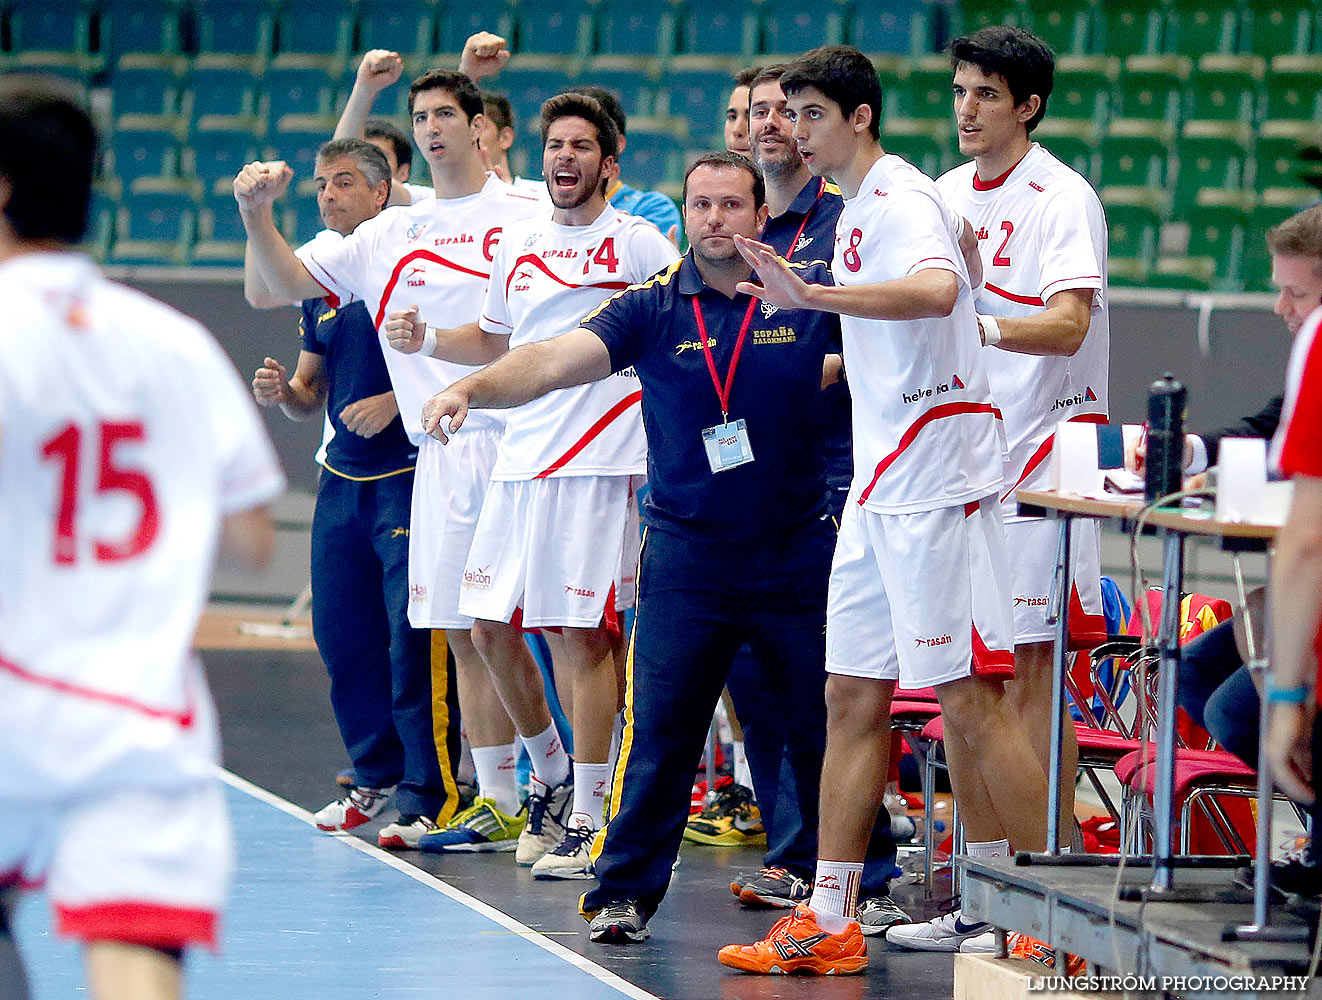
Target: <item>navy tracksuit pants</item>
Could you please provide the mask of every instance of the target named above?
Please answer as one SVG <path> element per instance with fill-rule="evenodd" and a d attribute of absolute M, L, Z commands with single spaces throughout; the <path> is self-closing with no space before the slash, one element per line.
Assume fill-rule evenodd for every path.
<path fill-rule="evenodd" d="M 323 471 L 313 520 L 311 558 L 313 635 L 330 677 L 332 707 L 359 783 L 369 787 L 397 786 L 394 802 L 402 814 L 419 814 L 444 823 L 459 804 L 453 769 L 459 753 L 457 693 L 442 641 L 434 659 L 431 630 L 411 628 L 407 618 L 408 593 L 407 560 L 413 473 L 409 471 L 378 480 L 356 481 Z"/>
<path fill-rule="evenodd" d="M 737 650 L 747 642 L 763 667 L 763 683 L 783 706 L 793 706 L 793 725 L 786 728 L 784 747 L 804 828 L 816 834 L 818 811 L 818 789 L 825 744 L 825 607 L 835 530 L 826 518 L 775 542 L 737 547 L 649 529 L 645 536 L 638 579 L 638 599 L 627 674 L 625 730 L 613 807 L 604 844 L 596 863 L 600 884 L 583 898 L 585 913 L 614 901 L 634 899 L 650 916 L 664 897 L 687 819 L 691 785 L 710 722 Z"/>

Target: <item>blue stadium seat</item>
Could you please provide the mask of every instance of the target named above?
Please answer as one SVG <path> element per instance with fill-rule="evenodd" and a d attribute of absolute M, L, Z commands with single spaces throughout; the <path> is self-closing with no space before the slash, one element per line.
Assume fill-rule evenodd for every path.
<path fill-rule="evenodd" d="M 121 57 L 127 54 L 138 56 L 153 56 L 165 60 L 177 58 L 180 54 L 180 5 L 178 0 L 102 0 L 99 22 L 100 49 L 111 65 L 115 65 Z"/>
<path fill-rule="evenodd" d="M 324 228 L 315 198 L 306 195 L 288 194 L 281 203 L 280 229 L 291 245 L 297 247 L 308 241 Z"/>
<path fill-rule="evenodd" d="M 89 213 L 88 234 L 84 244 L 85 249 L 99 264 L 107 261 L 114 234 L 115 202 L 102 192 L 94 191 Z"/>
<path fill-rule="evenodd" d="M 205 191 L 209 194 L 217 191 L 228 192 L 230 184 L 244 165 L 259 158 L 259 149 L 251 134 L 242 130 L 195 130 L 190 137 L 188 161 L 189 173 L 203 182 Z"/>
<path fill-rule="evenodd" d="M 291 114 L 327 116 L 331 111 L 331 88 L 329 78 L 323 70 L 310 68 L 282 68 L 272 67 L 266 73 L 262 83 L 267 96 L 267 103 L 269 127 L 274 130 L 280 117 Z"/>
<path fill-rule="evenodd" d="M 577 56 L 586 54 L 591 37 L 590 22 L 590 9 L 584 0 L 525 0 L 517 8 L 515 16 L 516 52 L 546 55 Z"/>
<path fill-rule="evenodd" d="M 265 0 L 198 0 L 194 14 L 196 23 L 199 54 L 205 56 L 219 55 L 264 60 L 271 52 L 273 28 L 269 10 Z"/>
<path fill-rule="evenodd" d="M 539 126 L 541 104 L 548 98 L 567 89 L 570 85 L 570 79 L 564 71 L 531 67 L 519 68 L 515 63 L 503 70 L 499 80 L 511 103 L 517 121 L 525 132 L 537 133 Z"/>
<path fill-rule="evenodd" d="M 267 140 L 269 159 L 284 160 L 294 171 L 294 184 L 314 177 L 316 153 L 320 146 L 330 139 L 330 133 L 324 130 L 295 130 L 291 129 L 278 132 L 272 131 Z"/>
<path fill-rule="evenodd" d="M 435 47 L 435 7 L 424 0 L 360 0 L 358 7 L 358 51 L 380 48 L 399 52 L 406 60 L 425 58 L 433 52 Z"/>
<path fill-rule="evenodd" d="M 144 67 L 114 70 L 110 76 L 111 108 L 114 115 L 169 115 L 177 112 L 179 103 L 179 79 L 173 71 L 162 68 Z"/>
<path fill-rule="evenodd" d="M 246 233 L 238 210 L 238 206 L 233 197 L 216 194 L 203 199 L 200 210 L 199 237 L 203 239 L 242 243 L 246 241 Z"/>
<path fill-rule="evenodd" d="M 917 0 L 895 0 L 883 8 L 859 5 L 849 19 L 847 35 L 849 43 L 871 55 L 899 55 L 922 54 L 930 50 L 929 5 Z"/>
<path fill-rule="evenodd" d="M 663 90 L 668 96 L 668 113 L 682 119 L 688 124 L 690 146 L 705 146 L 710 137 L 719 137 L 722 133 L 726 98 L 734 84 L 729 74 L 707 70 L 675 71 L 666 73 Z"/>
<path fill-rule="evenodd" d="M 641 70 L 600 66 L 592 66 L 575 80 L 575 84 L 590 84 L 606 88 L 616 94 L 629 118 L 653 113 L 653 84 L 647 73 Z"/>
<path fill-rule="evenodd" d="M 438 51 L 447 54 L 457 54 L 461 52 L 467 37 L 481 30 L 491 31 L 513 41 L 513 22 L 506 0 L 469 0 L 463 4 L 443 5 L 438 13 L 437 36 Z"/>
<path fill-rule="evenodd" d="M 842 13 L 838 6 L 829 2 L 806 5 L 798 0 L 768 0 L 761 10 L 761 38 L 760 53 L 795 54 L 824 45 L 841 43 L 843 39 Z"/>
<path fill-rule="evenodd" d="M 681 176 L 682 150 L 674 136 L 668 132 L 638 131 L 629 133 L 627 149 L 624 154 L 621 172 L 632 186 L 644 189 L 654 189 L 679 180 Z"/>
<path fill-rule="evenodd" d="M 175 193 L 145 193 L 129 197 L 119 212 L 116 243 L 111 252 L 113 262 L 124 264 L 184 264 L 191 239 L 194 221 L 193 201 L 188 195 Z"/>
<path fill-rule="evenodd" d="M 130 189 L 134 181 L 147 177 L 173 176 L 177 173 L 178 155 L 178 142 L 173 132 L 165 129 L 119 129 L 112 135 L 109 145 L 114 165 L 114 175 L 122 181 L 126 191 Z"/>
<path fill-rule="evenodd" d="M 51 4 L 48 0 L 11 0 L 9 15 L 10 50 L 17 65 L 26 68 L 36 65 L 67 65 L 88 68 L 99 64 L 90 48 L 91 11 L 89 3 L 83 0 Z"/>
<path fill-rule="evenodd" d="M 278 57 L 318 57 L 334 63 L 342 63 L 349 58 L 349 50 L 352 39 L 352 21 L 348 0 L 284 0 L 275 22 L 275 51 Z"/>
<path fill-rule="evenodd" d="M 705 0 L 691 5 L 684 11 L 680 35 L 681 50 L 684 54 L 737 56 L 750 59 L 756 46 L 757 27 L 754 9 L 750 0 Z"/>
<path fill-rule="evenodd" d="M 675 44 L 676 18 L 672 8 L 658 3 L 644 5 L 620 0 L 608 0 L 596 10 L 594 52 L 605 55 L 667 56 L 673 51 Z"/>
<path fill-rule="evenodd" d="M 257 82 L 248 70 L 241 68 L 194 68 L 186 82 L 191 110 L 190 115 L 193 129 L 237 124 L 254 120 L 257 109 Z M 217 123 L 217 118 L 226 120 Z"/>

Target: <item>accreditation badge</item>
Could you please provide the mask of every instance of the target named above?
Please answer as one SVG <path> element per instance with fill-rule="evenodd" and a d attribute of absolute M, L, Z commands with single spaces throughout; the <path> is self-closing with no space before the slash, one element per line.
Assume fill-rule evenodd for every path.
<path fill-rule="evenodd" d="M 713 426 L 702 431 L 703 443 L 713 474 L 752 462 L 754 458 L 746 427 L 746 422 L 743 418 Z"/>

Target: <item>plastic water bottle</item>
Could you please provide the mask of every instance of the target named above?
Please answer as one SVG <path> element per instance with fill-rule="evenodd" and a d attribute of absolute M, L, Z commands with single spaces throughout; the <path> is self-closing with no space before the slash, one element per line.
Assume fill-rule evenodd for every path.
<path fill-rule="evenodd" d="M 1187 403 L 1187 388 L 1169 372 L 1152 384 L 1149 394 L 1145 465 L 1145 503 L 1151 504 L 1161 497 L 1178 492 L 1182 485 L 1184 446 L 1184 425 Z"/>

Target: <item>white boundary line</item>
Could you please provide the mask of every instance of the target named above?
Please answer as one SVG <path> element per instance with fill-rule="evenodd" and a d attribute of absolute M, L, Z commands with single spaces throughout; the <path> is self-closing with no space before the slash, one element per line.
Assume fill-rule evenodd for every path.
<path fill-rule="evenodd" d="M 503 912 L 356 836 L 346 835 L 331 835 L 336 840 L 395 869 L 515 933 L 633 1000 L 660 1000 L 656 996 L 631 983 L 587 958 L 534 930 Z M 217 777 L 226 784 L 315 828 L 315 823 L 311 813 L 223 768 L 216 767 Z"/>

